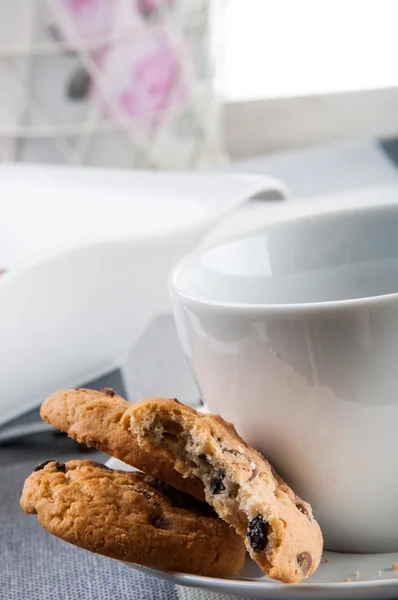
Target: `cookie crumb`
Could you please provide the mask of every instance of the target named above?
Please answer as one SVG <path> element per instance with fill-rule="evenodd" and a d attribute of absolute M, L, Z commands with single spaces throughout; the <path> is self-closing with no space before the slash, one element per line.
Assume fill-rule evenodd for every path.
<path fill-rule="evenodd" d="M 380 577 L 383 573 L 382 570 L 378 570 L 378 574 Z"/>
<path fill-rule="evenodd" d="M 344 582 L 351 582 L 351 579 L 350 578 L 346 578 L 345 580 L 344 578 Z"/>
<path fill-rule="evenodd" d="M 324 562 L 325 564 L 330 562 L 329 561 L 327 558 L 324 558 L 323 560 L 323 564 Z"/>
<path fill-rule="evenodd" d="M 396 562 L 392 564 L 392 568 L 394 571 L 398 571 L 398 563 Z"/>
<path fill-rule="evenodd" d="M 356 579 L 359 579 L 360 575 L 360 571 L 358 569 L 355 573 Z"/>

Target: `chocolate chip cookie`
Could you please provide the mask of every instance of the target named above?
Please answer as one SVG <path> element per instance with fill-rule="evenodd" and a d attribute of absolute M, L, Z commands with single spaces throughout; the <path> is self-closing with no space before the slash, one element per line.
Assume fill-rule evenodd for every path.
<path fill-rule="evenodd" d="M 21 506 L 27 514 L 37 514 L 39 522 L 47 531 L 63 540 L 83 548 L 112 558 L 167 570 L 173 570 L 212 576 L 220 576 L 233 574 L 240 570 L 244 562 L 245 550 L 242 540 L 229 525 L 219 519 L 209 506 L 192 498 L 181 492 L 142 473 L 134 473 L 111 470 L 96 462 L 87 460 L 73 460 L 66 463 L 51 460 L 39 466 L 26 480 L 21 499 Z"/>
<path fill-rule="evenodd" d="M 63 390 L 52 395 L 44 401 L 40 412 L 42 419 L 57 429 L 65 432 L 72 438 L 91 447 L 98 449 L 134 467 L 168 483 L 184 492 L 191 494 L 199 499 L 204 499 L 203 484 L 196 478 L 184 478 L 175 470 L 172 461 L 160 455 L 155 456 L 142 449 L 133 436 L 129 434 L 120 422 L 121 417 L 131 404 L 118 395 L 111 388 L 105 388 L 100 392 L 87 389 L 81 389 Z"/>
<path fill-rule="evenodd" d="M 314 519 L 310 505 L 299 498 L 279 476 L 263 456 L 244 442 L 237 433 L 233 425 L 217 415 L 202 414 L 174 400 L 151 399 L 139 402 L 131 406 L 123 416 L 122 423 L 135 436 L 142 448 L 150 452 L 157 452 L 175 463 L 175 468 L 184 476 L 200 478 L 204 484 L 206 499 L 215 509 L 220 517 L 235 528 L 244 539 L 248 552 L 268 576 L 289 583 L 299 582 L 313 573 L 319 564 L 322 552 L 322 535 L 318 524 Z"/>

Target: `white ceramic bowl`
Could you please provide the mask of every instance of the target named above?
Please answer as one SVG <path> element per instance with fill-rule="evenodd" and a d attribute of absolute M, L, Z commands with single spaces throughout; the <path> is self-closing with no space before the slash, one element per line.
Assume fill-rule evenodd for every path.
<path fill-rule="evenodd" d="M 0 281 L 0 424 L 40 404 L 47 395 L 58 389 L 83 384 L 122 366 L 134 345 L 154 317 L 170 310 L 167 289 L 167 276 L 173 264 L 198 244 L 211 225 L 232 209 L 259 194 L 264 198 L 283 198 L 285 191 L 284 185 L 268 177 L 224 174 L 161 173 L 27 165 L 1 165 L 0 170 L 0 269 L 6 270 Z"/>
<path fill-rule="evenodd" d="M 323 530 L 326 549 L 349 552 L 382 552 L 398 550 L 398 472 L 396 468 L 398 443 L 398 202 L 390 202 L 376 206 L 338 207 L 275 221 L 241 237 L 199 249 L 182 260 L 171 273 L 170 286 L 176 323 L 182 344 L 207 407 L 235 424 L 240 434 L 270 459 L 297 492 L 312 503 Z"/>

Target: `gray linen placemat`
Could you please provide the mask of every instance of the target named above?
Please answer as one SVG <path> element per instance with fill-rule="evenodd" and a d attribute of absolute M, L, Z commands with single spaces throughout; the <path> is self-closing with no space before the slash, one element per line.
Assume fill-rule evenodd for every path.
<path fill-rule="evenodd" d="M 0 586 L 0 598 L 6 600 L 51 600 L 59 598 L 63 600 L 82 600 L 127 598 L 132 600 L 145 598 L 164 599 L 173 599 L 177 597 L 172 585 L 146 576 L 125 566 L 121 563 L 82 550 L 65 543 L 50 535 L 39 526 L 36 519 L 25 515 L 19 507 L 19 497 L 24 478 L 28 476 L 37 462 L 48 457 L 48 453 L 37 453 L 37 447 L 33 453 L 36 457 L 29 461 L 2 466 L 0 470 L 1 483 L 2 509 L 0 513 L 0 532 L 1 540 L 0 563 L 1 567 Z M 64 461 L 76 457 L 76 449 L 67 448 L 65 443 L 63 450 L 58 449 L 56 456 Z"/>

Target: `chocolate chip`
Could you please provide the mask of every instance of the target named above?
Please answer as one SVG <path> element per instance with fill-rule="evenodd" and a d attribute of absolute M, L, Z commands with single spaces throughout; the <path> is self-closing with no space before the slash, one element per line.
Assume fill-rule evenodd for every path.
<path fill-rule="evenodd" d="M 65 463 L 51 459 L 39 464 L 34 470 L 34 472 L 40 471 L 40 470 L 44 469 L 45 466 L 50 463 L 55 463 L 56 469 L 57 471 L 65 473 L 66 471 L 66 467 Z"/>
<path fill-rule="evenodd" d="M 301 570 L 304 575 L 308 574 L 312 566 L 312 559 L 309 553 L 307 552 L 302 552 L 296 556 L 296 559 L 297 563 Z"/>
<path fill-rule="evenodd" d="M 302 503 L 298 503 L 297 505 L 296 503 L 296 508 L 303 514 L 311 521 L 310 515 L 307 509 Z"/>
<path fill-rule="evenodd" d="M 213 478 L 210 489 L 213 495 L 217 495 L 226 490 L 225 486 L 222 481 L 223 477 Z"/>
<path fill-rule="evenodd" d="M 113 389 L 108 387 L 105 387 L 101 389 L 100 392 L 105 394 L 111 397 L 113 397 L 117 394 L 116 393 Z"/>
<path fill-rule="evenodd" d="M 250 544 L 253 550 L 257 552 L 264 550 L 267 544 L 267 540 L 269 532 L 269 525 L 262 515 L 259 515 L 252 519 L 248 525 L 247 534 Z"/>
<path fill-rule="evenodd" d="M 163 515 L 162 515 L 155 517 L 152 522 L 152 524 L 155 528 L 162 529 L 169 529 L 171 524 L 170 523 L 169 519 Z"/>

